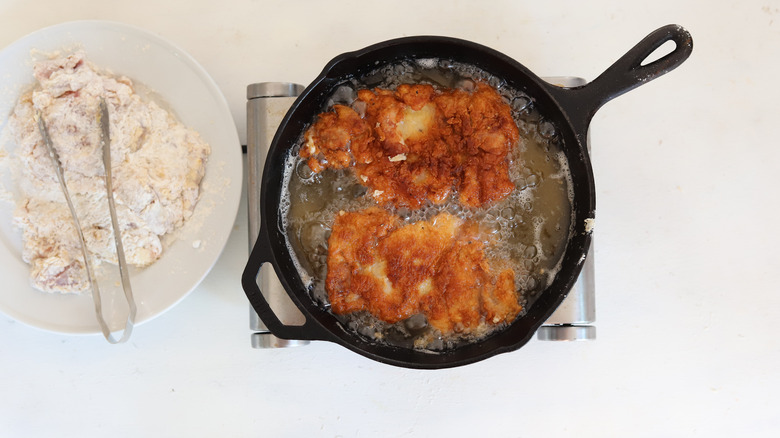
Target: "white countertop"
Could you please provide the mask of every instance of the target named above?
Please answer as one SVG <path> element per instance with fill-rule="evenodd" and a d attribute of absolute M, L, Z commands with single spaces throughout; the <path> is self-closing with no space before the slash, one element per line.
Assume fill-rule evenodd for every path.
<path fill-rule="evenodd" d="M 774 436 L 780 428 L 780 339 L 770 329 L 780 313 L 777 272 L 780 268 L 779 144 L 780 4 L 777 0 L 624 2 L 603 0 L 531 2 L 401 1 L 386 3 L 343 1 L 233 1 L 214 8 L 215 1 L 49 1 L 1 0 L 0 5 L 0 48 L 41 27 L 77 19 L 103 19 L 129 23 L 149 30 L 183 47 L 208 70 L 226 95 L 243 142 L 245 135 L 245 86 L 262 81 L 309 82 L 333 56 L 393 37 L 422 34 L 455 36 L 488 45 L 511 56 L 539 75 L 575 75 L 591 80 L 653 29 L 672 22 L 685 26 L 694 37 L 694 54 L 678 69 L 605 105 L 591 122 L 592 158 L 597 187 L 596 262 L 598 338 L 595 342 L 563 343 L 532 341 L 520 350 L 465 367 L 436 371 L 414 371 L 376 363 L 336 345 L 322 342 L 293 350 L 252 350 L 249 343 L 248 304 L 239 282 L 247 256 L 246 207 L 242 204 L 226 251 L 205 281 L 174 309 L 137 328 L 128 344 L 110 346 L 99 336 L 64 336 L 41 331 L 0 316 L 0 437 L 73 436 L 363 436 L 634 436 Z"/>

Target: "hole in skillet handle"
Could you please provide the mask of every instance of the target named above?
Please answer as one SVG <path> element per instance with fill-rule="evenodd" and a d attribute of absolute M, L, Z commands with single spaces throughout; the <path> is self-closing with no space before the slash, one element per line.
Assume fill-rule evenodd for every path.
<path fill-rule="evenodd" d="M 643 60 L 640 66 L 644 66 L 656 61 L 669 54 L 675 50 L 676 45 L 673 41 L 669 40 L 660 45 L 659 47 Z"/>
<path fill-rule="evenodd" d="M 293 340 L 332 340 L 330 333 L 304 311 L 305 323 L 301 325 L 285 325 L 272 310 L 270 305 L 260 289 L 257 278 L 261 268 L 265 263 L 271 263 L 276 271 L 276 264 L 273 258 L 273 254 L 267 233 L 261 228 L 242 276 L 242 286 L 250 303 L 260 318 L 274 336 L 282 339 Z M 277 275 L 283 283 L 285 278 L 277 272 Z M 296 301 L 296 306 L 300 306 Z M 287 284 L 284 289 L 287 290 Z"/>
<path fill-rule="evenodd" d="M 567 89 L 551 85 L 547 88 L 569 116 L 583 142 L 589 124 L 597 110 L 610 100 L 663 75 L 675 69 L 692 54 L 693 42 L 690 33 L 681 26 L 672 24 L 661 27 L 648 35 L 591 82 L 583 86 Z M 670 41 L 674 43 L 674 49 L 657 59 L 651 57 L 659 48 Z"/>

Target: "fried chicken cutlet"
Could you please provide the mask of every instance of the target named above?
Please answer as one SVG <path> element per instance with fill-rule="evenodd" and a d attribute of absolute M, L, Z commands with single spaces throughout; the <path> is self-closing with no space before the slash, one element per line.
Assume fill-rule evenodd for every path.
<path fill-rule="evenodd" d="M 519 131 L 512 117 L 510 107 L 494 89 L 485 83 L 477 82 L 473 91 L 458 89 L 436 89 L 430 85 L 399 85 L 395 91 L 380 88 L 359 90 L 357 100 L 352 106 L 334 105 L 331 111 L 320 114 L 317 120 L 305 133 L 300 155 L 315 173 L 328 168 L 339 169 L 353 166 L 358 178 L 378 203 L 399 207 L 418 208 L 428 200 L 436 204 L 444 202 L 455 189 L 460 204 L 470 207 L 478 207 L 506 198 L 514 188 L 508 172 L 509 165 L 508 154 L 519 140 Z"/>
<path fill-rule="evenodd" d="M 504 269 L 497 273 L 488 263 L 476 224 L 458 218 L 447 213 L 440 213 L 429 220 L 403 225 L 398 217 L 378 207 L 372 207 L 365 210 L 353 212 L 341 212 L 337 215 L 329 241 L 326 286 L 332 311 L 338 315 L 365 310 L 384 322 L 395 323 L 417 314 L 425 314 L 429 325 L 445 334 L 472 332 L 484 323 L 493 325 L 513 321 L 522 309 L 515 292 L 513 269 Z"/>

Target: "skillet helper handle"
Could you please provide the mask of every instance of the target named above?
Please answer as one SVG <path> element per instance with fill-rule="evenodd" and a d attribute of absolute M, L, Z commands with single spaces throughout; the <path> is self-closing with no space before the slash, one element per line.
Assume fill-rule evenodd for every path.
<path fill-rule="evenodd" d="M 259 286 L 257 280 L 261 267 L 266 263 L 272 263 L 273 258 L 272 250 L 265 232 L 262 228 L 259 233 L 242 276 L 242 286 L 252 306 L 262 321 L 274 336 L 288 340 L 329 340 L 330 336 L 327 331 L 303 311 L 305 321 L 304 325 L 285 325 L 274 312 Z"/>
<path fill-rule="evenodd" d="M 692 54 L 693 42 L 690 33 L 679 25 L 670 24 L 655 30 L 637 44 L 595 79 L 584 86 L 569 89 L 557 87 L 551 87 L 550 91 L 560 103 L 569 113 L 579 115 L 581 120 L 573 121 L 576 125 L 583 122 L 584 126 L 577 126 L 579 132 L 584 133 L 593 116 L 599 108 L 612 99 L 665 74 L 675 69 Z M 648 63 L 644 63 L 656 50 L 669 41 L 675 42 L 675 49 L 663 56 Z"/>

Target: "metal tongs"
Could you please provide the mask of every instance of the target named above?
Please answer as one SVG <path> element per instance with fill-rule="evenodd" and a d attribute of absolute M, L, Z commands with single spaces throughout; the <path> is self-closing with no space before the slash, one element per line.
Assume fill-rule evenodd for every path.
<path fill-rule="evenodd" d="M 103 316 L 99 285 L 95 278 L 82 229 L 67 187 L 65 183 L 64 176 L 59 156 L 53 145 L 43 118 L 39 110 L 36 110 L 35 119 L 51 160 L 55 168 L 59 183 L 64 195 L 75 225 L 80 241 L 89 282 L 92 289 L 92 295 L 97 319 L 104 337 L 110 344 L 124 343 L 129 339 L 133 328 L 137 310 L 133 296 L 118 222 L 113 194 L 111 166 L 109 118 L 108 109 L 105 100 L 101 97 L 99 103 L 99 110 L 97 114 L 97 120 L 101 130 L 101 145 L 103 153 L 103 162 L 105 169 L 105 182 L 110 213 L 122 285 L 129 308 L 129 312 L 124 330 L 119 340 L 114 338 Z"/>

